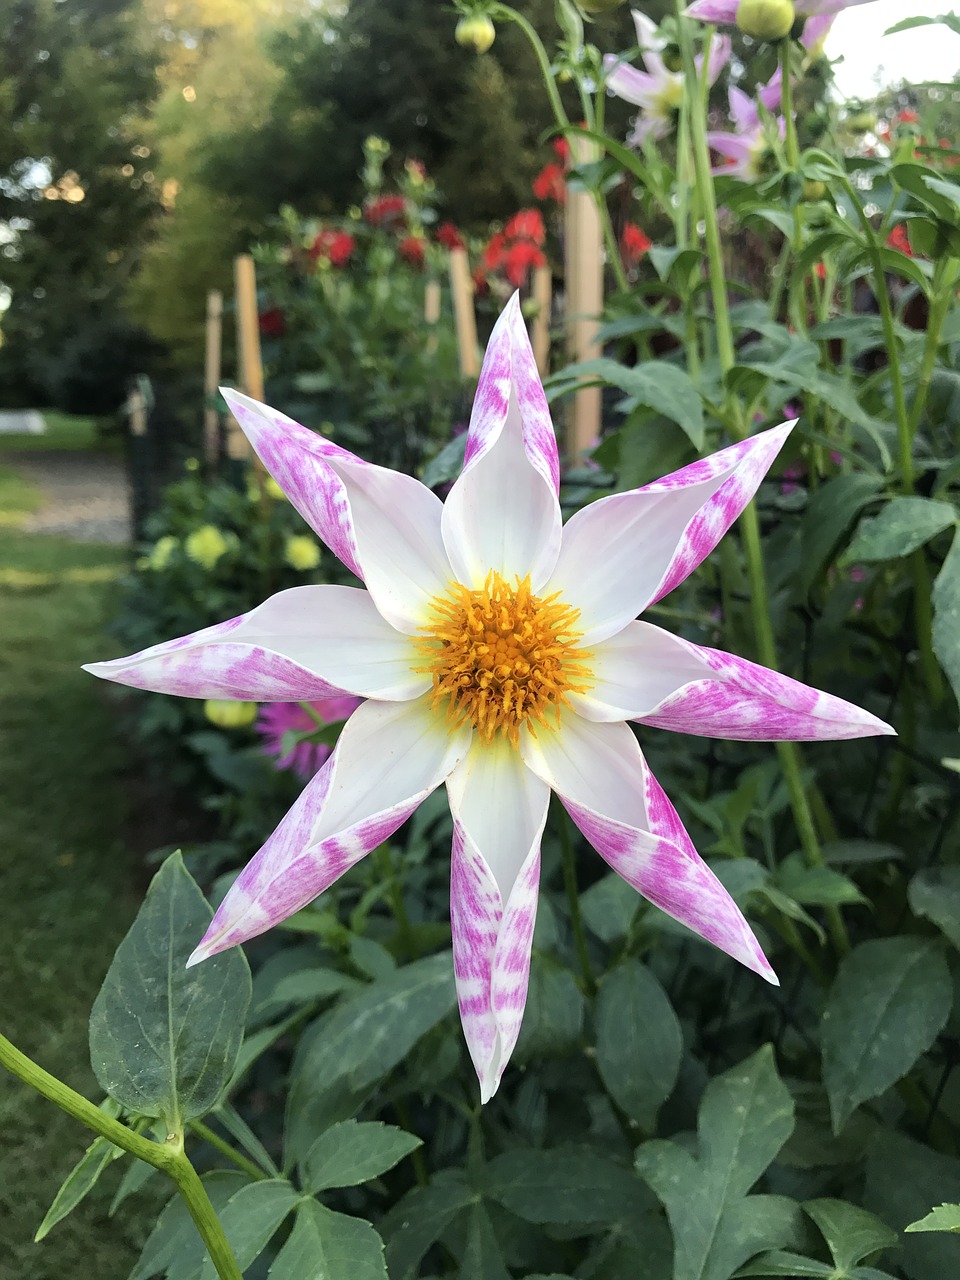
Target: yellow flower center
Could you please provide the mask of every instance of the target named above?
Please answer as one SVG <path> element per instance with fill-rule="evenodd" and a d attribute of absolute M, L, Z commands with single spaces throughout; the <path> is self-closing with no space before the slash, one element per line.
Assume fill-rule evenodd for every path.
<path fill-rule="evenodd" d="M 582 634 L 574 629 L 580 611 L 562 602 L 559 593 L 543 598 L 531 593 L 529 576 L 511 585 L 495 572 L 489 573 L 482 588 L 475 590 L 453 582 L 445 595 L 434 597 L 429 606 L 430 621 L 421 628 L 425 635 L 414 642 L 426 661 L 415 669 L 433 676 L 431 705 L 436 714 L 444 711 L 451 730 L 469 721 L 484 741 L 491 743 L 498 732 L 516 748 L 521 728 L 528 722 L 546 723 L 548 713 L 558 725 L 562 705 L 569 705 L 568 692 L 583 692 L 591 687 L 591 672 L 586 663 L 593 655 L 575 644 Z"/>

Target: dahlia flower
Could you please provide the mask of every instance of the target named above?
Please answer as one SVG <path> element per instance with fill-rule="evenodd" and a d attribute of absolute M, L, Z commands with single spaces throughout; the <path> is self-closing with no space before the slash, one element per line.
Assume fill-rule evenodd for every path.
<path fill-rule="evenodd" d="M 638 43 L 646 70 L 641 72 L 616 55 L 604 55 L 605 85 L 610 92 L 641 109 L 628 140 L 631 146 L 641 145 L 646 139 L 661 139 L 670 132 L 683 97 L 684 77 L 682 72 L 669 70 L 660 55 L 665 42 L 656 35 L 656 25 L 639 11 L 633 11 Z M 712 42 L 707 72 L 709 83 L 713 85 L 729 58 L 732 46 L 729 37 L 721 37 Z M 696 59 L 697 75 L 702 74 L 703 58 L 699 54 Z"/>
<path fill-rule="evenodd" d="M 282 770 L 290 769 L 305 780 L 311 779 L 330 756 L 331 748 L 327 743 L 298 740 L 299 736 L 316 730 L 319 724 L 334 724 L 350 717 L 360 704 L 360 699 L 348 696 L 321 699 L 304 704 L 297 702 L 273 702 L 264 704 L 256 717 L 256 729 L 263 741 L 262 753 L 276 758 L 276 769 Z M 288 735 L 298 735 L 293 741 Z"/>
<path fill-rule="evenodd" d="M 365 699 L 345 723 L 335 751 L 229 890 L 189 963 L 252 939 L 301 909 L 396 830 L 434 789 L 445 783 L 453 818 L 451 918 L 455 974 L 464 1033 L 485 1101 L 494 1093 L 515 1045 L 525 1005 L 539 881 L 540 844 L 552 790 L 602 859 L 651 902 L 772 983 L 775 976 L 740 909 L 702 859 L 647 764 L 630 722 L 682 733 L 755 740 L 851 738 L 893 732 L 868 712 L 750 662 L 675 636 L 636 616 L 677 586 L 704 560 L 750 499 L 791 429 L 790 422 L 733 445 L 643 488 L 598 499 L 561 524 L 557 443 L 516 294 L 495 325 L 482 367 L 461 472 L 444 504 L 417 479 L 365 462 L 279 413 L 236 392 L 223 393 L 261 460 L 320 538 L 366 586 L 307 585 L 280 592 L 247 614 L 119 660 L 91 664 L 89 672 L 127 685 L 193 697 L 304 702 L 349 695 Z"/>

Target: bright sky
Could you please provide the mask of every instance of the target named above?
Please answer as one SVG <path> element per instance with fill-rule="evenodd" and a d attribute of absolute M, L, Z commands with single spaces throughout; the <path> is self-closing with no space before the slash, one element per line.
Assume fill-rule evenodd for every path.
<path fill-rule="evenodd" d="M 876 92 L 878 71 L 883 85 L 900 80 L 911 82 L 934 80 L 950 81 L 960 69 L 960 37 L 944 26 L 928 26 L 886 37 L 884 31 L 899 21 L 912 16 L 935 16 L 960 9 L 960 5 L 950 0 L 875 0 L 849 9 L 839 14 L 827 40 L 826 53 L 833 59 L 843 54 L 844 62 L 834 68 L 838 85 L 844 96 L 869 98 Z"/>

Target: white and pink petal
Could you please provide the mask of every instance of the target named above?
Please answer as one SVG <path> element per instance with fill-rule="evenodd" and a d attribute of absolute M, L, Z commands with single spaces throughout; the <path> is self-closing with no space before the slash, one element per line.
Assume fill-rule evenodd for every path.
<path fill-rule="evenodd" d="M 724 449 L 645 487 L 599 499 L 574 514 L 565 526 L 559 560 L 544 593 L 560 592 L 565 602 L 581 610 L 578 625 L 587 648 L 611 636 L 681 582 L 703 561 L 749 502 L 793 426 L 792 421 Z"/>
<path fill-rule="evenodd" d="M 231 887 L 189 962 L 193 964 L 267 931 L 308 904 L 400 826 L 456 766 L 469 747 L 470 734 L 466 729 L 449 733 L 422 699 L 407 704 L 367 701 L 358 708 L 344 726 L 335 751 Z"/>
<path fill-rule="evenodd" d="M 480 1082 L 483 1103 L 494 1094 L 516 1043 L 525 1006 L 539 887 L 540 845 L 549 799 L 549 788 L 525 767 L 518 754 L 508 743 L 497 741 L 489 745 L 478 741 L 446 782 L 454 824 L 451 872 L 451 919 L 458 1000 L 465 1038 Z"/>
<path fill-rule="evenodd" d="M 183 637 L 164 642 L 124 658 L 84 666 L 93 675 L 132 687 L 186 697 L 259 701 L 311 701 L 345 694 L 401 702 L 421 695 L 430 684 L 428 677 L 414 673 L 415 655 L 410 639 L 384 621 L 366 590 L 335 585 L 300 586 L 278 593 L 250 612 Z"/>
<path fill-rule="evenodd" d="M 442 503 L 416 478 L 365 462 L 279 412 L 240 393 L 223 388 L 224 397 L 262 462 L 300 513 L 342 562 L 364 581 L 382 615 L 397 629 L 413 634 L 425 620 L 428 600 L 443 592 L 452 575 L 440 531 Z"/>
<path fill-rule="evenodd" d="M 542 585 L 554 567 L 560 544 L 559 463 L 555 436 L 541 383 L 519 305 L 519 296 L 515 294 L 499 317 L 487 346 L 468 432 L 463 471 L 453 485 L 442 510 L 442 537 L 456 581 L 479 588 L 492 569 L 509 581 L 529 575 L 535 590 Z"/>
<path fill-rule="evenodd" d="M 523 759 L 555 792 L 584 836 L 619 875 L 663 911 L 770 982 L 777 980 L 751 929 L 730 895 L 697 853 L 676 812 L 649 769 L 628 725 L 592 723 L 568 712 L 557 731 L 539 727 L 536 736 L 526 735 L 521 741 Z"/>

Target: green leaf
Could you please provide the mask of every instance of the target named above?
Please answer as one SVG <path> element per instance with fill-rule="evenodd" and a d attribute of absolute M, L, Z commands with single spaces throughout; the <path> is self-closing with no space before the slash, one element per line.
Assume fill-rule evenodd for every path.
<path fill-rule="evenodd" d="M 599 988 L 595 1010 L 597 1066 L 603 1082 L 616 1103 L 645 1129 L 653 1129 L 660 1107 L 672 1091 L 678 1076 L 683 1050 L 682 1034 L 679 1022 L 667 995 L 653 974 L 636 959 L 628 959 L 605 976 Z"/>
<path fill-rule="evenodd" d="M 507 1270 L 490 1216 L 482 1203 L 476 1203 L 471 1208 L 468 1216 L 467 1241 L 459 1272 L 459 1280 L 512 1280 Z"/>
<path fill-rule="evenodd" d="M 447 951 L 413 962 L 370 984 L 359 995 L 344 1001 L 314 1024 L 302 1042 L 296 1060 L 289 1102 L 289 1143 L 291 1159 L 301 1159 L 317 1136 L 334 1122 L 354 1115 L 357 1099 L 403 1059 L 421 1037 L 453 1009 L 456 997 L 451 953 Z"/>
<path fill-rule="evenodd" d="M 795 901 L 805 906 L 852 905 L 866 903 L 866 899 L 854 882 L 841 873 L 826 866 L 809 867 L 803 855 L 797 851 L 783 859 L 775 874 L 775 882 L 778 888 Z"/>
<path fill-rule="evenodd" d="M 862 519 L 853 539 L 844 554 L 844 561 L 881 561 L 906 556 L 956 522 L 957 514 L 951 504 L 918 497 L 899 497 L 889 502 L 878 515 Z"/>
<path fill-rule="evenodd" d="M 929 1212 L 930 1206 L 942 1201 L 960 1201 L 960 1161 L 937 1152 L 885 1127 L 879 1127 L 868 1152 L 863 1200 L 864 1206 L 880 1216 L 892 1229 L 900 1231 Z M 945 1280 L 957 1272 L 958 1243 L 951 1235 L 938 1233 L 912 1233 L 902 1238 L 897 1260 L 899 1270 L 913 1280 Z"/>
<path fill-rule="evenodd" d="M 955 33 L 960 34 L 960 17 L 954 13 L 946 13 L 936 17 L 930 16 L 919 16 L 903 19 L 887 29 L 883 34 L 889 35 L 898 33 L 921 26 L 937 24 L 946 26 Z"/>
<path fill-rule="evenodd" d="M 302 1178 L 304 1189 L 312 1195 L 326 1189 L 359 1185 L 384 1173 L 422 1144 L 420 1139 L 396 1127 L 379 1122 L 362 1122 L 352 1119 L 335 1125 L 316 1140 L 302 1162 Z"/>
<path fill-rule="evenodd" d="M 661 361 L 651 361 L 628 367 L 605 356 L 596 359 L 567 366 L 545 382 L 549 401 L 582 385 L 601 384 L 617 387 L 631 399 L 631 408 L 641 404 L 678 423 L 698 450 L 704 446 L 704 425 L 702 403 L 698 391 L 687 373 L 677 366 Z"/>
<path fill-rule="evenodd" d="M 960 865 L 944 865 L 921 870 L 911 880 L 908 890 L 909 903 L 915 914 L 931 920 L 956 947 L 960 948 Z"/>
<path fill-rule="evenodd" d="M 261 1253 L 298 1201 L 298 1192 L 288 1181 L 280 1179 L 271 1179 L 251 1183 L 237 1191 L 218 1214 L 222 1226 L 241 1271 L 245 1270 Z M 198 1274 L 198 1280 L 216 1280 L 218 1272 L 212 1260 L 206 1256 Z"/>
<path fill-rule="evenodd" d="M 744 1280 L 748 1277 L 782 1277 L 786 1280 L 799 1280 L 806 1277 L 817 1277 L 826 1280 L 837 1280 L 835 1270 L 833 1266 L 786 1251 L 775 1250 L 762 1255 L 738 1270 L 736 1274 L 737 1280 Z"/>
<path fill-rule="evenodd" d="M 269 1280 L 387 1280 L 383 1242 L 373 1227 L 364 1220 L 332 1211 L 313 1200 L 301 1201 L 298 1207 L 293 1230 L 269 1269 Z"/>
<path fill-rule="evenodd" d="M 829 841 L 823 847 L 824 858 L 828 864 L 840 866 L 857 866 L 892 861 L 901 861 L 904 857 L 903 851 L 896 846 L 887 843 L 856 839 Z"/>
<path fill-rule="evenodd" d="M 615 873 L 611 873 L 589 887 L 581 894 L 580 901 L 581 912 L 587 927 L 603 941 L 611 945 L 626 937 L 632 922 L 642 901 L 636 891 Z"/>
<path fill-rule="evenodd" d="M 904 1227 L 905 1232 L 955 1232 L 960 1233 L 960 1204 L 941 1204 L 923 1218 Z"/>
<path fill-rule="evenodd" d="M 849 1271 L 870 1255 L 897 1245 L 898 1235 L 873 1214 L 848 1202 L 831 1198 L 824 1198 L 805 1202 L 802 1207 L 820 1230 L 827 1244 L 836 1267 L 840 1271 Z"/>
<path fill-rule="evenodd" d="M 697 1153 L 675 1143 L 657 1140 L 639 1146 L 635 1164 L 664 1205 L 674 1236 L 674 1280 L 726 1280 L 747 1258 L 760 1251 L 793 1243 L 798 1212 L 793 1202 L 770 1196 L 748 1196 L 749 1190 L 775 1158 L 794 1128 L 794 1102 L 777 1074 L 771 1047 L 766 1045 L 744 1062 L 709 1082 L 699 1108 Z"/>
<path fill-rule="evenodd" d="M 117 1147 L 104 1137 L 97 1136 L 62 1184 L 35 1235 L 35 1242 L 39 1243 L 57 1223 L 64 1219 L 86 1196 L 96 1183 L 104 1170 L 111 1161 L 124 1155 L 123 1149 Z M 99 1108 L 115 1118 L 119 1113 L 120 1107 L 109 1099 Z"/>
<path fill-rule="evenodd" d="M 861 509 L 874 499 L 882 483 L 872 476 L 860 473 L 834 477 L 818 487 L 808 503 L 801 527 L 801 559 L 800 582 L 803 593 L 808 593 L 813 584 L 829 563 L 835 548 Z"/>
<path fill-rule="evenodd" d="M 506 1152 L 494 1158 L 481 1170 L 481 1188 L 484 1194 L 500 1203 L 512 1213 L 531 1223 L 594 1226 L 605 1226 L 620 1222 L 630 1222 L 650 1205 L 649 1192 L 629 1169 L 589 1148 L 572 1146 L 547 1149 L 519 1149 Z"/>
<path fill-rule="evenodd" d="M 136 920 L 118 948 L 93 1007 L 90 1020 L 90 1049 L 93 1068 L 101 1087 L 131 1112 L 163 1119 L 169 1130 L 178 1133 L 187 1121 L 203 1116 L 213 1107 L 229 1081 L 238 1056 L 251 989 L 249 967 L 238 947 L 187 970 L 186 962 L 213 917 L 208 905 L 177 853 L 168 858 L 152 882 Z"/>
<path fill-rule="evenodd" d="M 347 991 L 361 989 L 361 984 L 355 979 L 336 970 L 320 966 L 281 975 L 272 986 L 261 994 L 255 1010 L 258 1015 L 273 1007 L 291 1004 L 299 1005 L 316 1003 Z"/>
<path fill-rule="evenodd" d="M 453 480 L 459 475 L 463 465 L 467 435 L 465 431 L 461 435 L 453 437 L 425 466 L 421 478 L 423 484 L 430 489 Z"/>
<path fill-rule="evenodd" d="M 128 1280 L 145 1280 L 169 1273 L 176 1276 L 178 1280 L 195 1280 L 206 1256 L 206 1250 L 184 1201 L 178 1194 L 174 1195 L 162 1211 Z M 216 1213 L 220 1216 L 229 1200 L 244 1186 L 253 1185 L 245 1174 L 235 1171 L 218 1170 L 202 1178 L 204 1189 Z"/>
<path fill-rule="evenodd" d="M 386 1256 L 392 1280 L 407 1280 L 418 1268 L 422 1257 L 459 1214 L 477 1198 L 474 1190 L 468 1186 L 460 1170 L 450 1170 L 434 1176 L 427 1186 L 413 1188 L 392 1208 L 381 1224 L 386 1241 Z"/>
<path fill-rule="evenodd" d="M 944 958 L 936 944 L 915 937 L 894 937 L 864 942 L 843 959 L 827 1001 L 822 1021 L 823 1080 L 829 1099 L 834 1130 L 837 1134 L 860 1103 L 877 1096 L 901 1079 L 933 1042 L 946 1021 L 952 1001 L 952 981 Z"/>
<path fill-rule="evenodd" d="M 533 952 L 525 1013 L 514 1056 L 517 1062 L 570 1053 L 578 1046 L 582 1032 L 584 1013 L 584 998 L 570 971 L 550 957 Z"/>
<path fill-rule="evenodd" d="M 946 673 L 958 702 L 960 702 L 960 535 L 954 541 L 934 585 L 932 596 L 934 614 L 932 629 L 932 644 L 935 655 Z"/>

